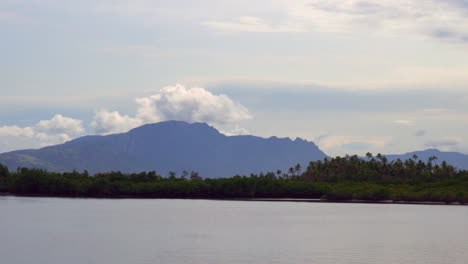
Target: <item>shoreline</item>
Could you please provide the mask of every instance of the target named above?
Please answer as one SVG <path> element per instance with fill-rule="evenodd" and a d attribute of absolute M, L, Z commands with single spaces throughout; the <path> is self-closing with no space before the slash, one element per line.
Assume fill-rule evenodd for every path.
<path fill-rule="evenodd" d="M 277 202 L 298 202 L 321 203 L 349 203 L 372 204 L 404 204 L 427 205 L 460 205 L 467 206 L 467 203 L 453 202 L 424 201 L 415 201 L 393 200 L 361 200 L 357 199 L 345 200 L 337 200 L 315 199 L 306 199 L 308 198 L 303 199 L 299 198 L 300 199 L 292 198 L 253 198 L 249 199 L 238 199 L 236 200 L 257 201 L 261 201 L 268 202 L 266 201 Z"/>
<path fill-rule="evenodd" d="M 452 202 L 426 201 L 415 201 L 393 200 L 361 200 L 357 199 L 345 200 L 331 200 L 316 198 L 163 198 L 141 197 L 127 196 L 101 197 L 79 196 L 60 196 L 38 195 L 21 195 L 10 193 L 0 192 L 0 197 L 20 197 L 53 198 L 80 199 L 107 199 L 111 200 L 128 199 L 140 199 L 163 200 L 161 199 L 170 200 L 206 200 L 229 201 L 240 201 L 263 202 L 290 202 L 313 203 L 339 203 L 362 204 L 390 204 L 413 205 L 448 205 L 453 206 L 457 205 L 462 206 L 468 206 L 468 203 Z"/>

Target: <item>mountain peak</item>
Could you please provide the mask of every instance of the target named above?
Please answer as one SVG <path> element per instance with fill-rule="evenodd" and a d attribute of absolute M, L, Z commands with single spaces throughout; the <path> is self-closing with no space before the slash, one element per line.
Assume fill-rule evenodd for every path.
<path fill-rule="evenodd" d="M 19 167 L 35 167 L 55 171 L 87 170 L 92 173 L 110 171 L 135 172 L 155 170 L 162 174 L 167 174 L 170 170 L 180 173 L 184 170 L 199 172 L 202 177 L 229 177 L 237 174 L 242 175 L 269 171 L 284 170 L 298 163 L 306 167 L 311 160 L 321 160 L 327 156 L 314 144 L 301 139 L 292 140 L 288 138 L 264 138 L 253 136 L 225 136 L 213 127 L 205 123 L 189 123 L 181 121 L 166 121 L 158 123 L 144 125 L 133 129 L 126 133 L 103 136 L 91 136 L 79 138 L 68 143 L 37 150 L 20 151 L 0 154 L 0 162 L 12 169 Z"/>
<path fill-rule="evenodd" d="M 441 151 L 435 148 L 429 148 L 420 152 L 428 152 L 437 153 L 441 153 Z"/>
<path fill-rule="evenodd" d="M 190 125 L 190 124 L 184 121 L 181 121 L 172 120 L 168 121 L 165 121 L 161 122 L 153 123 L 146 124 L 139 127 L 134 128 L 129 131 L 129 132 L 142 130 L 155 129 L 166 127 L 166 128 L 185 127 Z"/>
<path fill-rule="evenodd" d="M 171 120 L 169 121 L 165 121 L 157 123 L 146 124 L 139 127 L 133 129 L 128 132 L 130 134 L 142 134 L 156 132 L 172 131 L 176 133 L 183 131 L 197 131 L 200 133 L 221 134 L 218 130 L 211 126 L 205 123 L 190 123 L 183 121 L 179 121 Z"/>
<path fill-rule="evenodd" d="M 295 137 L 297 138 L 293 141 L 296 142 L 307 142 L 307 140 L 305 140 L 299 137 Z"/>

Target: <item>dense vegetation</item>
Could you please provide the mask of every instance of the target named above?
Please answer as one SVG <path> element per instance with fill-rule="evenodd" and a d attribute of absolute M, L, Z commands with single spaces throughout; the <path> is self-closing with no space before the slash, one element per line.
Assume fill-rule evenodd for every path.
<path fill-rule="evenodd" d="M 153 171 L 130 174 L 118 172 L 99 173 L 92 176 L 85 171 L 81 173 L 76 171 L 65 173 L 56 173 L 38 169 L 18 168 L 16 172 L 9 172 L 5 166 L 0 165 L 0 192 L 22 195 L 69 196 L 78 197 L 136 197 L 167 198 L 320 198 L 330 200 L 347 200 L 351 199 L 368 200 L 431 201 L 468 203 L 468 171 L 458 171 L 453 167 L 444 162 L 438 165 L 435 156 L 424 162 L 415 157 L 404 161 L 398 160 L 390 162 L 380 154 L 374 157 L 369 152 L 365 160 L 355 156 L 338 157 L 321 161 L 311 162 L 304 172 L 299 164 L 285 172 L 279 171 L 217 179 L 204 179 L 195 172 L 184 172 L 179 176 L 172 172 L 166 178 Z"/>

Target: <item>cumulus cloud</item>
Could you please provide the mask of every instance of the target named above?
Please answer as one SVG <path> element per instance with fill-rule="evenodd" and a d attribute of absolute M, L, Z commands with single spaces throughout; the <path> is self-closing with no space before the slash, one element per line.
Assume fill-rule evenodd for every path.
<path fill-rule="evenodd" d="M 63 133 L 57 134 L 42 133 L 38 133 L 34 135 L 34 140 L 38 141 L 40 147 L 58 144 L 60 144 L 64 142 L 72 140 L 75 136 L 68 134 Z"/>
<path fill-rule="evenodd" d="M 139 106 L 138 117 L 150 122 L 155 121 L 170 120 L 174 119 L 192 122 L 203 122 L 219 124 L 234 122 L 251 118 L 251 116 L 246 108 L 240 104 L 234 102 L 227 95 L 215 95 L 203 88 L 187 88 L 181 85 L 169 86 L 161 89 L 158 94 L 143 98 L 136 99 Z"/>
<path fill-rule="evenodd" d="M 253 118 L 247 108 L 222 94 L 216 95 L 202 88 L 187 88 L 181 85 L 163 87 L 156 94 L 136 99 L 137 108 L 134 116 L 122 114 L 117 111 L 100 110 L 96 112 L 90 125 L 96 134 L 105 134 L 125 132 L 140 125 L 170 120 L 177 120 L 191 122 L 203 122 L 224 128 L 225 134 L 230 135 L 246 134 L 248 131 L 238 126 L 237 122 Z M 63 143 L 84 134 L 83 121 L 58 114 L 47 120 L 42 120 L 31 126 L 0 126 L 0 152 L 8 151 L 25 148 L 34 148 Z"/>
<path fill-rule="evenodd" d="M 96 113 L 92 122 L 91 125 L 94 129 L 96 133 L 101 134 L 105 134 L 125 132 L 129 130 L 142 124 L 142 120 L 135 118 L 130 117 L 127 115 L 122 115 L 116 111 L 111 111 L 101 110 Z"/>
<path fill-rule="evenodd" d="M 57 113 L 52 119 L 48 120 L 42 120 L 37 123 L 35 129 L 36 131 L 41 132 L 53 134 L 78 134 L 84 131 L 83 125 L 83 121 L 81 120 L 65 117 Z"/>
<path fill-rule="evenodd" d="M 203 88 L 189 88 L 179 85 L 165 87 L 159 90 L 156 94 L 146 97 L 136 99 L 137 107 L 137 114 L 133 117 L 123 115 L 118 112 L 100 111 L 96 114 L 92 126 L 96 133 L 103 134 L 126 131 L 132 128 L 143 124 L 150 123 L 159 122 L 167 120 L 177 120 L 191 122 L 203 122 L 215 125 L 225 125 L 252 118 L 247 108 L 240 104 L 235 102 L 226 95 L 215 95 Z"/>
<path fill-rule="evenodd" d="M 17 137 L 15 136 L 22 137 L 32 137 L 34 134 L 34 129 L 31 127 L 8 126 L 7 126 L 4 126 L 0 127 L 0 136 L 3 137 Z"/>
<path fill-rule="evenodd" d="M 58 114 L 49 120 L 42 120 L 32 126 L 21 127 L 17 126 L 0 126 L 0 152 L 9 151 L 21 148 L 30 148 L 41 147 L 49 145 L 62 143 L 82 134 L 84 131 L 82 120 L 75 119 Z"/>
<path fill-rule="evenodd" d="M 247 135 L 250 134 L 248 130 L 244 128 L 236 126 L 232 129 L 226 130 L 220 130 L 221 133 L 227 136 Z"/>

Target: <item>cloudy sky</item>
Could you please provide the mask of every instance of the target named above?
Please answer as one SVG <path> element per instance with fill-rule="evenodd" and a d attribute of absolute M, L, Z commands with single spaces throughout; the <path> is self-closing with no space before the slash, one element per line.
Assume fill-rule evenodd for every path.
<path fill-rule="evenodd" d="M 376 1 L 338 0 L 190 0 L 161 1 L 157 0 L 0 0 L 0 152 L 26 148 L 35 148 L 63 142 L 87 134 L 106 134 L 122 132 L 142 124 L 174 119 L 195 122 L 207 122 L 227 134 L 251 134 L 261 136 L 301 137 L 315 142 L 330 155 L 372 152 L 399 153 L 430 148 L 468 153 L 468 0 L 380 0 Z"/>

